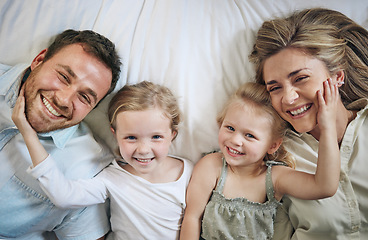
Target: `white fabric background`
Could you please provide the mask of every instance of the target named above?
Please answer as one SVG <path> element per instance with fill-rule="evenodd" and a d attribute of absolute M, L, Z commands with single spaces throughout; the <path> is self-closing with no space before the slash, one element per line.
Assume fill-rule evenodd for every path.
<path fill-rule="evenodd" d="M 56 34 L 68 28 L 81 29 L 92 29 L 108 37 L 115 43 L 123 62 L 121 78 L 117 88 L 121 87 L 126 83 L 135 83 L 145 80 L 163 84 L 171 89 L 179 99 L 184 120 L 180 127 L 178 138 L 173 143 L 170 153 L 190 159 L 195 163 L 200 157 L 201 153 L 211 151 L 217 148 L 217 125 L 215 119 L 216 115 L 229 95 L 241 84 L 254 76 L 253 67 L 248 61 L 248 55 L 253 43 L 257 29 L 264 20 L 277 16 L 283 16 L 294 10 L 310 7 L 326 7 L 340 11 L 364 26 L 368 28 L 368 1 L 364 0 L 308 0 L 145 0 L 15 0 L 0 0 L 0 62 L 11 65 L 21 62 L 29 63 L 42 49 L 46 48 Z M 110 98 L 106 98 L 102 104 L 90 114 L 86 120 L 97 135 L 105 139 L 111 147 L 115 147 L 114 140 L 109 130 L 106 114 L 106 107 Z"/>

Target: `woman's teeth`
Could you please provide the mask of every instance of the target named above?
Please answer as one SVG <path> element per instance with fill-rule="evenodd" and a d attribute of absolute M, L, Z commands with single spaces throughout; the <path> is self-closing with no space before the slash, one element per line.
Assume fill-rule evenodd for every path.
<path fill-rule="evenodd" d="M 310 106 L 305 106 L 303 107 L 302 107 L 296 110 L 292 111 L 289 112 L 294 116 L 300 115 L 301 114 L 308 110 Z"/>

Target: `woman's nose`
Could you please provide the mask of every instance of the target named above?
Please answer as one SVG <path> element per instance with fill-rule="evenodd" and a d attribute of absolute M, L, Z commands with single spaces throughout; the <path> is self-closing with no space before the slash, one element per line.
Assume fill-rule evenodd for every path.
<path fill-rule="evenodd" d="M 282 98 L 282 103 L 289 104 L 293 104 L 295 101 L 299 96 L 297 92 L 294 88 L 290 87 L 291 88 L 284 88 L 284 90 Z"/>

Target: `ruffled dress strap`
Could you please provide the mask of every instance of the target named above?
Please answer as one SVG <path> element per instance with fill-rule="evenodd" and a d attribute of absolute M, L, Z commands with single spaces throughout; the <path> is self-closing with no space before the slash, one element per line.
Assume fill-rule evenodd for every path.
<path fill-rule="evenodd" d="M 267 168 L 266 179 L 266 191 L 267 197 L 269 201 L 277 201 L 274 196 L 274 189 L 272 179 L 272 166 L 277 165 L 287 166 L 286 165 L 286 164 L 282 162 L 274 161 L 267 161 L 266 164 Z"/>
<path fill-rule="evenodd" d="M 225 182 L 226 182 L 227 172 L 227 165 L 226 161 L 224 157 L 222 157 L 222 162 L 223 162 L 221 174 L 217 184 L 215 190 L 216 191 L 222 194 Z"/>

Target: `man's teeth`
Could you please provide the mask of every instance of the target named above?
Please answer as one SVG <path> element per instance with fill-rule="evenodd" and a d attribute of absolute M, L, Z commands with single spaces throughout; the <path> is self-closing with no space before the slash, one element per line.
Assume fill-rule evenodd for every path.
<path fill-rule="evenodd" d="M 303 107 L 294 111 L 290 111 L 290 113 L 294 116 L 299 115 L 303 113 L 307 110 L 308 110 L 308 107 L 306 106 Z"/>
<path fill-rule="evenodd" d="M 150 162 L 152 159 L 153 158 L 145 159 L 136 158 L 136 160 L 143 163 Z"/>
<path fill-rule="evenodd" d="M 48 110 L 50 112 L 54 115 L 58 117 L 62 115 L 58 113 L 50 104 L 44 97 L 42 100 L 44 104 Z"/>

